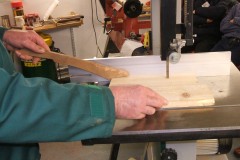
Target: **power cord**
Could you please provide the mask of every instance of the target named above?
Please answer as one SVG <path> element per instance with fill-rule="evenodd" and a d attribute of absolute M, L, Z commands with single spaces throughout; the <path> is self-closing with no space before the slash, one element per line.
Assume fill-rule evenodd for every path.
<path fill-rule="evenodd" d="M 104 24 L 100 19 L 99 21 L 98 13 L 98 9 L 96 0 L 95 1 L 95 5 L 96 17 L 99 23 Z"/>
<path fill-rule="evenodd" d="M 96 31 L 94 23 L 94 19 L 93 14 L 94 14 L 93 7 L 93 0 L 91 0 L 91 14 L 92 12 L 91 16 L 92 22 L 92 26 L 94 31 L 95 41 L 97 48 L 97 49 L 100 53 L 103 58 L 103 53 L 102 53 L 98 44 Z"/>

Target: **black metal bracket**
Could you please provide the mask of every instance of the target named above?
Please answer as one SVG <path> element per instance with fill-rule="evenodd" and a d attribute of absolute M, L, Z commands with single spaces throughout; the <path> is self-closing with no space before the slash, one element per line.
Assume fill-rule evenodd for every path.
<path fill-rule="evenodd" d="M 186 45 L 192 45 L 193 43 L 193 0 L 184 0 L 183 3 L 183 23 L 181 24 L 176 24 L 177 10 L 177 1 L 175 0 L 162 0 L 161 3 L 160 29 L 161 37 L 161 59 L 165 61 L 169 53 L 170 48 L 170 44 L 175 38 L 176 40 L 176 34 L 183 34 L 182 38 L 186 40 Z"/>

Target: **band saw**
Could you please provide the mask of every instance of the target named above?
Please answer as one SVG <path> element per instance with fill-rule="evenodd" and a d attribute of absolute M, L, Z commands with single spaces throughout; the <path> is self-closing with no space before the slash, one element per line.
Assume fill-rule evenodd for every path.
<path fill-rule="evenodd" d="M 127 70 L 130 76 L 141 75 L 149 75 L 156 74 L 164 76 L 171 79 L 171 76 L 180 73 L 190 72 L 195 74 L 200 82 L 208 85 L 212 91 L 215 99 L 215 104 L 211 106 L 202 106 L 198 107 L 194 106 L 186 108 L 164 109 L 160 110 L 154 116 L 149 116 L 142 120 L 117 120 L 112 136 L 108 138 L 103 138 L 86 140 L 81 143 L 86 145 L 99 144 L 113 144 L 112 150 L 109 159 L 116 160 L 120 144 L 125 143 L 136 143 L 147 142 L 146 148 L 142 156 L 143 160 L 176 160 L 192 160 L 197 159 L 197 155 L 206 154 L 224 154 L 229 152 L 231 148 L 231 138 L 239 137 L 240 130 L 240 122 L 238 119 L 238 113 L 240 105 L 240 100 L 238 100 L 237 91 L 240 86 L 238 83 L 240 77 L 239 72 L 236 68 L 230 61 L 230 52 L 218 53 L 184 54 L 180 54 L 181 47 L 185 45 L 192 45 L 193 41 L 192 22 L 192 1 L 184 0 L 184 23 L 179 23 L 177 16 L 179 4 L 176 0 L 162 0 L 160 6 L 155 0 L 152 4 L 153 14 L 158 12 L 156 6 L 160 7 L 160 45 L 159 49 L 157 44 L 153 50 L 154 54 L 158 53 L 162 56 L 157 56 L 127 57 L 100 59 L 92 60 L 102 64 L 106 64 Z M 102 85 L 108 85 L 110 82 L 102 78 L 74 68 L 69 68 L 72 75 L 71 81 L 76 82 L 93 82 Z M 208 148 L 213 143 L 217 143 L 217 147 L 208 153 L 199 151 L 199 147 L 205 139 L 206 140 L 205 147 Z M 156 24 L 159 22 L 154 14 L 153 21 L 153 38 L 156 43 L 158 33 Z M 224 156 L 219 159 L 228 159 Z M 177 63 L 173 65 L 168 62 Z"/>
<path fill-rule="evenodd" d="M 176 0 L 161 0 L 160 11 L 161 30 L 156 33 L 156 27 L 152 35 L 161 37 L 160 48 L 156 47 L 154 50 L 155 55 L 148 56 L 99 58 L 86 60 L 102 65 L 122 69 L 128 72 L 130 77 L 142 75 L 146 76 L 159 75 L 163 77 L 171 79 L 173 75 L 189 73 L 194 74 L 200 83 L 206 84 L 212 92 L 215 100 L 214 104 L 210 106 L 196 106 L 172 108 L 164 108 L 160 110 L 152 116 L 148 116 L 141 120 L 117 120 L 111 137 L 92 139 L 82 141 L 83 145 L 104 144 L 113 144 L 113 148 L 109 159 L 116 160 L 120 144 L 125 143 L 147 143 L 145 151 L 142 160 L 163 160 L 167 159 L 174 160 L 192 160 L 197 159 L 198 151 L 198 145 L 197 141 L 206 139 L 217 144 L 218 148 L 210 153 L 217 154 L 227 153 L 231 148 L 231 138 L 240 137 L 240 122 L 239 118 L 240 106 L 240 101 L 238 96 L 240 75 L 236 67 L 231 63 L 230 56 L 230 52 L 209 52 L 196 54 L 180 54 L 181 47 L 185 45 L 192 45 L 192 0 L 184 0 L 184 23 L 177 23 L 177 8 L 180 6 Z M 80 83 L 87 83 L 101 85 L 109 85 L 112 80 L 100 76 L 88 71 L 74 67 L 69 66 L 69 70 L 71 82 Z M 157 6 L 155 0 L 153 10 Z M 179 38 L 179 34 L 184 35 L 184 37 Z M 222 140 L 224 145 L 219 145 Z"/>

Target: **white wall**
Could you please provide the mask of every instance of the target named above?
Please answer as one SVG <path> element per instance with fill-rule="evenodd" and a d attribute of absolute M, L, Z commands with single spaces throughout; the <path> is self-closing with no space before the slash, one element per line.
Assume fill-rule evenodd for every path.
<path fill-rule="evenodd" d="M 95 38 L 92 25 L 91 8 L 91 1 L 89 0 L 60 0 L 60 4 L 59 5 L 54 11 L 52 15 L 55 17 L 67 15 L 71 12 L 76 12 L 76 13 L 84 15 L 84 24 L 78 28 L 74 28 L 74 35 L 77 57 L 84 58 L 91 58 L 96 56 L 98 52 L 97 49 L 95 42 Z M 73 53 L 72 50 L 71 43 L 70 30 L 66 29 L 67 30 L 63 30 L 60 32 L 56 32 L 52 33 L 52 35 L 56 42 L 56 47 L 60 48 L 62 52 L 69 53 Z M 105 45 L 107 37 L 104 33 L 103 35 L 103 29 L 101 24 L 96 20 L 95 7 L 94 3 L 93 2 L 94 10 L 94 24 L 96 29 L 97 35 L 98 43 L 102 52 L 103 52 Z M 104 18 L 104 14 L 102 9 L 100 5 L 97 0 L 98 10 L 98 16 L 101 20 Z M 25 0 L 28 1 L 33 1 L 31 0 Z M 46 0 L 44 1 L 48 1 L 50 0 Z M 92 1 L 95 2 L 95 0 Z M 65 46 L 63 47 L 60 46 Z"/>
<path fill-rule="evenodd" d="M 78 28 L 74 28 L 74 35 L 76 51 L 78 57 L 83 58 L 88 58 L 95 57 L 97 53 L 97 48 L 95 44 L 95 39 L 91 19 L 91 0 L 59 0 L 60 2 L 58 6 L 55 9 L 52 14 L 53 17 L 65 16 L 70 14 L 70 12 L 74 12 L 78 14 L 84 15 L 84 24 Z M 61 51 L 68 54 L 73 54 L 70 33 L 70 29 L 64 29 L 62 30 L 58 30 L 46 32 L 52 36 L 56 47 L 60 48 Z M 25 14 L 32 13 L 38 13 L 42 19 L 48 7 L 53 0 L 23 0 Z M 94 7 L 94 23 L 96 28 L 98 41 L 100 47 L 103 52 L 107 36 L 103 34 L 103 29 L 100 23 L 96 20 L 95 11 Z M 11 25 L 13 23 L 13 16 L 11 6 L 9 1 L 0 1 L 0 15 L 4 15 L 6 14 L 10 16 Z M 100 19 L 104 19 L 104 14 L 102 8 L 97 0 L 98 8 L 98 15 Z M 94 4 L 95 0 L 93 0 L 93 6 Z"/>
<path fill-rule="evenodd" d="M 74 12 L 78 14 L 84 15 L 84 24 L 78 28 L 74 28 L 74 33 L 75 45 L 77 57 L 84 58 L 90 58 L 94 57 L 99 53 L 96 46 L 95 42 L 95 38 L 92 25 L 91 10 L 91 0 L 59 0 L 60 2 L 53 12 L 51 17 L 57 18 L 55 17 L 65 16 L 70 14 L 70 12 Z M 70 29 L 65 29 L 61 30 L 58 30 L 46 32 L 52 36 L 55 43 L 55 47 L 59 47 L 62 52 L 69 54 L 73 53 L 70 33 Z M 34 13 L 38 13 L 41 19 L 48 8 L 48 7 L 54 0 L 23 0 L 25 14 Z M 94 8 L 94 22 L 96 29 L 97 33 L 97 37 L 98 43 L 102 52 L 103 52 L 105 47 L 107 36 L 103 32 L 103 28 L 101 24 L 97 21 L 95 11 L 95 0 L 92 0 Z M 6 15 L 4 14 L 10 15 L 12 25 L 13 23 L 13 18 L 12 11 L 9 0 L 0 0 L 0 15 Z M 104 17 L 104 13 L 98 0 L 97 0 L 98 12 L 98 16 L 101 21 Z M 149 0 L 142 0 L 143 4 Z"/>

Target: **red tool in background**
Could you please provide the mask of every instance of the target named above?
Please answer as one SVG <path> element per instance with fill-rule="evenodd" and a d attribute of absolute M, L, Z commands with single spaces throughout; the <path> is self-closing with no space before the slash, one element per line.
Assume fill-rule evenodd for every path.
<path fill-rule="evenodd" d="M 141 35 L 139 34 L 139 30 L 142 29 L 151 28 L 151 23 L 150 19 L 148 20 L 139 20 L 139 16 L 143 13 L 143 4 L 138 0 L 127 0 L 123 2 L 119 0 L 114 1 L 112 0 L 105 0 L 105 12 L 106 14 L 104 30 L 106 30 L 111 39 L 115 44 L 120 51 L 123 44 L 126 39 L 133 39 L 141 41 Z M 150 7 L 150 2 L 147 3 Z"/>

